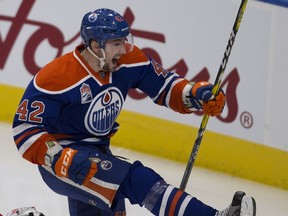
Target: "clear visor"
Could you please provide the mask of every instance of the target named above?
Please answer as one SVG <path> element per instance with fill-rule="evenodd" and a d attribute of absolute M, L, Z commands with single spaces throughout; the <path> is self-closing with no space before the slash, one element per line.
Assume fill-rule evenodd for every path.
<path fill-rule="evenodd" d="M 125 39 L 124 44 L 126 51 L 126 53 L 128 53 L 132 51 L 134 46 L 134 39 L 132 34 L 129 34 Z"/>

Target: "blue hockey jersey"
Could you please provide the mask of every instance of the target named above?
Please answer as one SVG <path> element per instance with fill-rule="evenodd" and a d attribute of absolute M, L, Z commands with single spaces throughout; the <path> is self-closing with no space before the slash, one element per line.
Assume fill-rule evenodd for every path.
<path fill-rule="evenodd" d="M 55 141 L 64 147 L 74 143 L 80 144 L 91 143 L 95 145 L 105 145 L 109 144 L 110 138 L 117 130 L 119 126 L 116 120 L 120 113 L 129 90 L 132 88 L 138 88 L 149 96 L 156 104 L 165 106 L 181 113 L 191 113 L 192 111 L 183 104 L 182 94 L 183 90 L 188 83 L 188 80 L 180 78 L 178 74 L 167 71 L 160 65 L 152 59 L 146 56 L 139 48 L 135 46 L 132 52 L 125 54 L 119 59 L 116 71 L 109 73 L 102 71 L 94 71 L 85 61 L 79 52 L 85 48 L 83 46 L 79 46 L 72 52 L 66 54 L 54 60 L 42 68 L 36 75 L 28 86 L 19 105 L 14 119 L 13 128 L 14 139 L 21 156 L 33 163 L 41 165 L 45 164 L 45 156 L 47 149 L 46 142 Z"/>

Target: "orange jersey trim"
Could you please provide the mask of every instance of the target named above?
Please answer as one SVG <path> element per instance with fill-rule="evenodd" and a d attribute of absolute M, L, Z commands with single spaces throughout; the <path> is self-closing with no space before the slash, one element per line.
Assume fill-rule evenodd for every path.
<path fill-rule="evenodd" d="M 121 57 L 118 61 L 118 67 L 121 67 L 121 65 L 127 65 L 131 64 L 144 63 L 148 61 L 149 61 L 148 57 L 143 53 L 141 49 L 140 49 L 136 46 L 134 46 L 132 51 L 122 56 Z"/>
<path fill-rule="evenodd" d="M 100 75 L 99 72 L 95 72 L 89 65 L 82 57 L 79 51 L 85 47 L 79 45 L 74 51 L 66 54 L 56 59 L 49 63 L 40 70 L 35 77 L 34 84 L 35 82 L 35 86 L 45 91 L 49 91 L 54 92 L 64 91 L 72 87 L 82 80 L 92 77 L 101 85 L 105 84 L 110 82 L 111 78 L 111 74 L 107 73 L 103 79 Z"/>
<path fill-rule="evenodd" d="M 76 61 L 75 60 L 72 53 L 68 53 L 61 57 L 56 59 L 41 69 L 37 74 L 35 78 L 35 82 L 38 87 L 45 90 L 52 91 L 60 91 L 66 89 L 75 84 L 80 80 L 84 78 L 88 75 L 87 73 L 80 64 Z"/>
<path fill-rule="evenodd" d="M 64 134 L 51 134 L 56 140 L 67 139 L 74 137 L 72 135 Z"/>

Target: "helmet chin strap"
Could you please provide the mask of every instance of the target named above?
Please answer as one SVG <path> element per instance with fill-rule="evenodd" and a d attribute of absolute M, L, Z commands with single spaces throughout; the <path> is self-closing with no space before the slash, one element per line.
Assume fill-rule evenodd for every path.
<path fill-rule="evenodd" d="M 90 53 L 90 54 L 100 61 L 100 67 L 103 71 L 104 70 L 105 60 L 105 53 L 103 49 L 102 48 L 100 49 L 102 53 L 103 57 L 101 58 L 96 55 L 91 49 L 90 47 L 87 47 L 87 49 Z"/>

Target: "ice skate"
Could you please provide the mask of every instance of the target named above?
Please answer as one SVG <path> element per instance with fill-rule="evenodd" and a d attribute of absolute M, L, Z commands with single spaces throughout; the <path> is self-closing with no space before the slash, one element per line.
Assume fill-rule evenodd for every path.
<path fill-rule="evenodd" d="M 234 194 L 232 202 L 229 206 L 229 207 L 221 211 L 217 212 L 215 216 L 256 216 L 256 203 L 253 197 L 247 196 L 244 192 L 240 191 L 238 191 Z"/>

